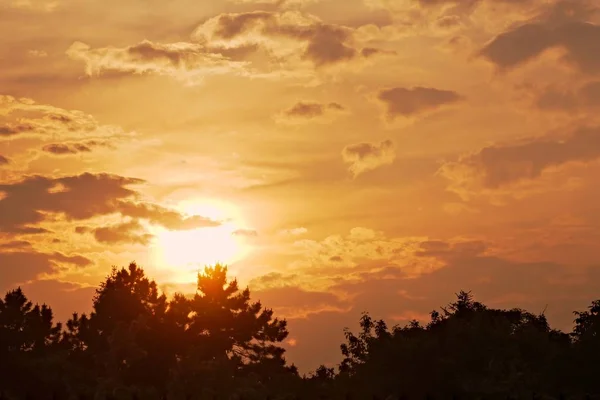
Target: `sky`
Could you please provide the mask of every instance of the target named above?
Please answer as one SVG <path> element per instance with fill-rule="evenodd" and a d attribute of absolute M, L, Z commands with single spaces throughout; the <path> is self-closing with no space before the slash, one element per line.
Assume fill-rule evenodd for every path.
<path fill-rule="evenodd" d="M 395 325 L 428 318 L 428 312 L 452 301 L 456 292 L 467 289 L 488 306 L 544 311 L 553 327 L 571 330 L 574 310 L 584 310 L 600 293 L 600 5 L 592 0 L 77 0 L 0 0 L 0 292 L 21 286 L 33 301 L 49 303 L 62 322 L 74 311 L 89 312 L 95 288 L 114 267 L 137 261 L 166 293 L 192 293 L 198 268 L 218 262 L 228 263 L 230 276 L 251 289 L 253 297 L 289 321 L 288 359 L 306 373 L 322 363 L 333 365 L 340 361 L 344 326 L 356 330 L 362 311 Z"/>

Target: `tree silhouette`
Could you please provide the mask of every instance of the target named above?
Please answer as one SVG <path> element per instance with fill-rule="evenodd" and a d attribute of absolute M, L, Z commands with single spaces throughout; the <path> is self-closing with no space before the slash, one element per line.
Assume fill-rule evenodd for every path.
<path fill-rule="evenodd" d="M 470 292 L 460 291 L 453 302 L 430 313 L 429 322 L 411 321 L 404 326 L 389 326 L 365 313 L 360 317 L 358 334 L 345 328 L 345 342 L 340 347 L 342 359 L 337 369 L 323 365 L 302 378 L 295 367 L 287 364 L 281 342 L 288 336 L 287 323 L 257 301 L 252 301 L 249 288 L 240 289 L 237 281 L 228 279 L 226 266 L 206 267 L 198 276 L 196 294 L 189 296 L 177 293 L 168 299 L 136 263 L 124 268 L 114 269 L 97 288 L 91 314 L 75 314 L 63 325 L 54 322 L 51 307 L 34 305 L 19 288 L 8 292 L 0 302 L 0 391 L 5 391 L 9 399 L 37 398 L 178 399 L 239 399 L 254 400 L 379 398 L 384 399 L 441 398 L 481 399 L 520 398 L 565 398 L 564 393 L 584 399 L 600 392 L 597 382 L 600 371 L 600 301 L 593 301 L 586 311 L 576 311 L 573 331 L 568 334 L 551 328 L 544 314 L 533 314 L 521 309 L 494 309 L 476 301 Z"/>
<path fill-rule="evenodd" d="M 21 289 L 20 287 L 5 294 L 4 299 L 0 299 L 0 388 L 14 392 L 22 396 L 31 391 L 35 394 L 47 390 L 52 390 L 52 379 L 56 377 L 55 363 L 59 361 L 55 353 L 60 339 L 61 325 L 53 323 L 53 314 L 51 308 L 45 305 L 40 306 L 29 301 Z"/>

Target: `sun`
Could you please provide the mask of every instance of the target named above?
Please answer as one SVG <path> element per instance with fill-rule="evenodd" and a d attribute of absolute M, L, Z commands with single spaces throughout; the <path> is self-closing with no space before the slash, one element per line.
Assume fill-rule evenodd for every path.
<path fill-rule="evenodd" d="M 241 220 L 233 208 L 229 205 L 214 202 L 210 203 L 205 201 L 181 203 L 178 208 L 188 215 L 199 215 L 223 222 L 219 227 L 205 227 L 191 230 L 179 231 L 171 231 L 158 227 L 154 233 L 155 237 L 154 257 L 158 265 L 171 271 L 172 281 L 181 283 L 195 281 L 197 272 L 206 266 L 218 263 L 231 265 L 240 260 L 249 253 L 250 247 L 240 237 L 234 234 L 235 231 L 242 228 Z"/>

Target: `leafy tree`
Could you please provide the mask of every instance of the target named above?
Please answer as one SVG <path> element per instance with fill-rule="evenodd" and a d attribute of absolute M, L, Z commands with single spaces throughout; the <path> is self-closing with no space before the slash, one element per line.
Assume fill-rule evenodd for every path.
<path fill-rule="evenodd" d="M 287 322 L 273 317 L 273 310 L 264 308 L 260 302 L 251 302 L 249 288 L 240 291 L 237 280 L 227 281 L 227 268 L 218 264 L 213 267 L 205 267 L 203 274 L 198 274 L 197 291 L 194 297 L 188 300 L 189 307 L 185 307 L 185 301 L 181 296 L 177 298 L 179 315 L 189 315 L 189 322 L 184 326 L 187 342 L 185 354 L 181 354 L 182 362 L 181 374 L 186 382 L 206 386 L 217 386 L 223 390 L 229 389 L 232 378 L 252 375 L 257 385 L 264 386 L 279 375 L 295 374 L 295 368 L 286 368 L 283 348 L 277 345 L 287 337 Z M 207 374 L 207 370 L 229 371 L 219 376 Z M 211 381 L 205 382 L 208 377 Z"/>
<path fill-rule="evenodd" d="M 346 385 L 359 388 L 370 387 L 380 396 L 402 393 L 420 397 L 430 394 L 443 395 L 449 393 L 468 395 L 494 396 L 504 393 L 522 393 L 533 390 L 540 392 L 558 390 L 556 379 L 558 372 L 553 366 L 561 361 L 570 344 L 567 336 L 551 329 L 543 315 L 535 315 L 519 309 L 505 310 L 491 309 L 474 300 L 470 292 L 460 291 L 455 302 L 432 313 L 430 322 L 425 326 L 414 320 L 404 327 L 394 327 L 390 332 L 384 321 L 375 321 L 366 313 L 360 320 L 361 331 L 357 336 L 346 330 L 346 342 L 341 348 L 344 359 L 340 366 L 340 371 Z"/>
<path fill-rule="evenodd" d="M 146 277 L 143 269 L 132 262 L 127 269 L 114 269 L 97 290 L 93 302 L 93 310 L 90 315 L 75 316 L 68 321 L 63 343 L 71 350 L 74 361 L 92 369 L 97 379 L 104 384 L 106 391 L 113 392 L 121 387 L 150 386 L 159 391 L 165 387 L 169 376 L 169 372 L 175 361 L 172 338 L 166 314 L 168 303 L 165 295 L 160 294 L 156 283 Z"/>
<path fill-rule="evenodd" d="M 7 293 L 0 302 L 0 387 L 22 396 L 24 391 L 30 391 L 36 393 L 54 388 L 53 379 L 58 379 L 55 362 L 56 358 L 57 344 L 60 338 L 61 324 L 54 324 L 52 309 L 46 305 L 34 305 L 27 298 L 20 287 Z"/>
<path fill-rule="evenodd" d="M 596 300 L 592 302 L 587 311 L 575 311 L 575 325 L 571 335 L 575 341 L 572 362 L 575 365 L 576 377 L 571 377 L 574 387 L 579 386 L 580 390 L 587 392 L 599 392 L 597 382 L 600 375 L 600 300 Z"/>
<path fill-rule="evenodd" d="M 452 303 L 431 312 L 429 322 L 410 321 L 407 325 L 389 327 L 384 320 L 376 320 L 366 312 L 360 317 L 358 334 L 345 329 L 345 342 L 340 347 L 343 358 L 337 370 L 323 365 L 301 379 L 294 365 L 288 366 L 281 343 L 288 335 L 286 321 L 276 318 L 273 311 L 252 300 L 248 288 L 240 289 L 237 280 L 228 280 L 226 266 L 206 267 L 198 276 L 196 293 L 191 296 L 176 294 L 168 299 L 136 264 L 132 263 L 126 268 L 114 269 L 100 285 L 93 300 L 93 311 L 88 315 L 74 314 L 64 326 L 54 322 L 51 307 L 34 305 L 19 288 L 9 292 L 0 301 L 0 387 L 12 398 L 47 398 L 54 392 L 54 398 L 103 397 L 118 399 L 205 399 L 224 398 L 254 400 L 269 398 L 275 400 L 302 398 L 309 399 L 388 399 L 401 394 L 409 398 L 442 398 L 452 394 L 462 398 L 504 398 L 508 396 L 554 395 L 563 392 L 579 395 L 599 393 L 597 379 L 600 373 L 600 301 L 593 301 L 586 311 L 575 312 L 575 326 L 570 335 L 551 328 L 544 314 L 534 314 L 521 309 L 494 309 L 474 300 L 470 292 L 460 291 Z"/>

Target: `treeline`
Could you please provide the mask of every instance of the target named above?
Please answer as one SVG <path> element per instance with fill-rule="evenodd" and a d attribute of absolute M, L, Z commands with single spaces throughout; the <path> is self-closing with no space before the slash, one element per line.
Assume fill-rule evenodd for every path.
<path fill-rule="evenodd" d="M 587 311 L 575 312 L 575 329 L 569 334 L 551 328 L 543 314 L 537 315 L 520 309 L 502 310 L 489 308 L 473 299 L 469 292 L 460 292 L 454 302 L 432 313 L 426 325 L 414 320 L 406 326 L 388 327 L 383 320 L 373 320 L 367 313 L 362 317 L 358 334 L 345 330 L 346 340 L 341 346 L 342 361 L 335 369 L 322 366 L 307 376 L 301 376 L 293 365 L 287 364 L 281 344 L 288 335 L 286 321 L 275 317 L 272 310 L 252 301 L 248 289 L 239 289 L 237 281 L 226 279 L 226 268 L 219 265 L 206 269 L 198 277 L 197 293 L 192 298 L 177 294 L 168 299 L 137 265 L 132 263 L 128 268 L 115 269 L 99 287 L 93 300 L 93 311 L 88 315 L 75 314 L 64 325 L 54 322 L 51 307 L 32 304 L 20 288 L 9 292 L 0 303 L 0 396 L 6 399 L 247 399 L 384 399 L 467 398 L 506 399 L 508 395 L 520 398 L 559 398 L 560 393 L 579 398 L 591 394 L 600 394 L 600 301 L 594 301 Z"/>

